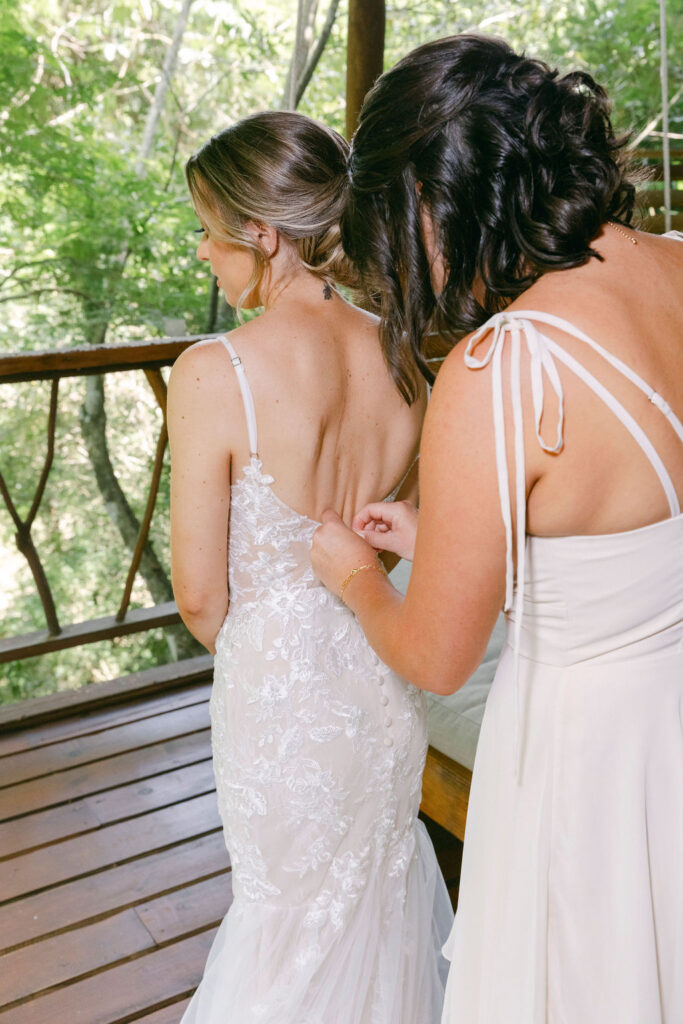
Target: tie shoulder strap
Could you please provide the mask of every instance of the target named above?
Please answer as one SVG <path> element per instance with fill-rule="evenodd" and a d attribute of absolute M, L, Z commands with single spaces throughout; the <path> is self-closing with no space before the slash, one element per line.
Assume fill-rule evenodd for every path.
<path fill-rule="evenodd" d="M 228 338 L 224 336 L 221 340 L 229 354 L 236 373 L 243 401 L 248 430 L 250 453 L 253 457 L 258 457 L 258 442 L 256 418 L 253 397 L 243 365 L 239 356 Z"/>
<path fill-rule="evenodd" d="M 464 354 L 465 366 L 476 371 L 491 364 L 492 403 L 498 488 L 506 539 L 506 581 L 504 610 L 509 613 L 514 608 L 514 618 L 515 772 L 519 779 L 520 761 L 519 656 L 526 564 L 526 479 L 522 390 L 521 381 L 523 348 L 527 350 L 535 432 L 538 444 L 545 452 L 560 453 L 564 442 L 564 393 L 556 362 L 561 363 L 590 388 L 625 426 L 655 469 L 668 500 L 672 517 L 680 513 L 678 497 L 671 478 L 654 446 L 634 418 L 600 381 L 560 345 L 539 331 L 537 322 L 554 326 L 588 345 L 640 389 L 665 416 L 682 440 L 683 426 L 663 398 L 630 368 L 571 324 L 551 314 L 521 311 L 504 311 L 492 317 L 470 337 Z M 512 498 L 508 471 L 502 357 L 507 342 L 510 350 L 509 392 L 512 411 L 512 420 L 517 576 L 515 589 L 513 561 Z M 557 398 L 556 428 L 552 439 L 546 443 L 541 434 L 544 410 L 546 380 Z"/>

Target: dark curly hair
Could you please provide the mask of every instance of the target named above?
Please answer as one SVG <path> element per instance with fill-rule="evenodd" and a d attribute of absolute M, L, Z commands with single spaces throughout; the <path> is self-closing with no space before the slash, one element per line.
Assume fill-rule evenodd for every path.
<path fill-rule="evenodd" d="M 499 311 L 546 272 L 580 266 L 599 254 L 590 246 L 607 220 L 630 224 L 636 195 L 624 154 L 625 139 L 616 138 L 609 117 L 610 106 L 604 89 L 582 70 L 562 75 L 541 61 L 516 54 L 502 39 L 464 34 L 420 46 L 382 76 L 365 99 L 348 166 L 351 188 L 341 225 L 342 240 L 382 318 L 381 333 L 385 356 L 401 394 L 410 402 L 416 397 L 418 369 L 430 381 L 434 378 L 425 357 L 425 337 L 434 331 L 451 344 Z M 422 228 L 422 212 L 429 214 L 447 271 L 442 293 L 433 293 Z M 475 297 L 474 280 L 483 286 Z"/>

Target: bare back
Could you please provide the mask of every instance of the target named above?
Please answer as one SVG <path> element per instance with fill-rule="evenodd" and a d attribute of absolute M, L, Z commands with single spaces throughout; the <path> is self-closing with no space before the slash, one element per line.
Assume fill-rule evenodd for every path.
<path fill-rule="evenodd" d="M 638 233 L 636 245 L 606 229 L 596 244 L 605 262 L 594 260 L 582 268 L 546 275 L 508 308 L 512 311 L 525 310 L 552 314 L 570 322 L 643 378 L 667 402 L 677 419 L 683 419 L 683 245 L 679 240 Z M 667 517 L 670 506 L 652 465 L 615 415 L 581 379 L 561 367 L 565 407 L 564 444 L 560 457 L 541 451 L 532 432 L 531 415 L 526 417 L 528 532 L 534 535 L 555 536 L 626 531 Z M 617 399 L 647 435 L 669 474 L 679 497 L 683 500 L 683 447 L 668 419 L 633 384 L 581 341 L 554 326 L 540 325 L 541 331 L 576 359 Z M 550 399 L 542 430 L 546 440 L 552 433 L 558 406 Z M 526 405 L 531 411 L 532 399 L 526 373 Z"/>
<path fill-rule="evenodd" d="M 319 520 L 325 508 L 334 508 L 348 524 L 364 502 L 388 496 L 405 477 L 417 455 L 426 398 L 425 389 L 412 408 L 401 398 L 388 372 L 380 349 L 377 319 L 335 295 L 330 301 L 294 310 L 268 312 L 231 333 L 229 338 L 241 361 L 252 392 L 258 429 L 259 454 L 265 471 L 275 477 L 273 488 L 279 499 L 313 520 Z M 246 422 L 235 380 L 226 380 L 226 418 L 230 438 L 232 483 L 240 477 L 250 455 Z M 226 375 L 234 375 L 227 353 L 223 361 Z"/>

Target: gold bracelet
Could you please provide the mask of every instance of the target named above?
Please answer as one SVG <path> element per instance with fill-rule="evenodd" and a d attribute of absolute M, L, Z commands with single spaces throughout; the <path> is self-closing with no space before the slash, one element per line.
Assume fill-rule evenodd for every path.
<path fill-rule="evenodd" d="M 355 576 L 364 571 L 374 569 L 386 576 L 387 572 L 385 568 L 378 559 L 375 563 L 366 563 L 351 570 L 342 582 L 339 595 L 341 600 L 343 601 L 344 593 L 347 586 Z"/>

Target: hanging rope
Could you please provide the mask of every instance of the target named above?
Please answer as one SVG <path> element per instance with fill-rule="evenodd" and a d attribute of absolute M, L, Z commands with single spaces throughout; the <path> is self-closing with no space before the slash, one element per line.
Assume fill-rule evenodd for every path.
<path fill-rule="evenodd" d="M 664 205 L 665 231 L 671 231 L 671 185 L 670 162 L 669 130 L 668 109 L 668 77 L 666 0 L 659 0 L 660 22 L 660 74 L 662 101 L 662 130 L 664 182 Z"/>

